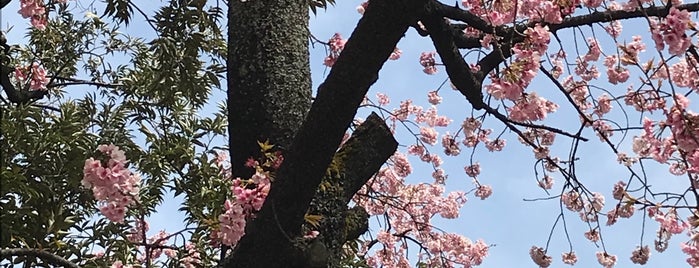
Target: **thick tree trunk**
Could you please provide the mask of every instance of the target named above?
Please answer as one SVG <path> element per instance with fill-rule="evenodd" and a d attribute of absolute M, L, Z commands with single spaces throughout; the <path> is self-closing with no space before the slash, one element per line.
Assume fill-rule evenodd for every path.
<path fill-rule="evenodd" d="M 260 149 L 256 142 L 268 140 L 282 150 L 288 147 L 307 112 L 311 102 L 311 88 L 308 43 L 308 7 L 307 0 L 253 0 L 248 1 L 230 0 L 229 5 L 228 24 L 228 106 L 230 151 L 234 177 L 250 177 L 252 170 L 243 166 L 247 158 L 259 155 Z"/>
<path fill-rule="evenodd" d="M 228 48 L 227 71 L 228 96 L 227 101 L 230 156 L 234 177 L 249 178 L 254 171 L 243 165 L 250 156 L 257 159 L 260 154 L 259 141 L 268 141 L 283 152 L 290 144 L 310 106 L 311 100 L 311 87 L 308 42 L 308 12 L 307 0 L 258 0 L 248 1 L 230 0 L 228 11 Z M 228 248 L 222 247 L 224 255 Z"/>

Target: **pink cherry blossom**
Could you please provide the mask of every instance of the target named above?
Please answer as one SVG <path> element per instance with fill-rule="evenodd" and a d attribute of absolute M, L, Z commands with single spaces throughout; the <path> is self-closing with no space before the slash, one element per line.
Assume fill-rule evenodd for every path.
<path fill-rule="evenodd" d="M 621 35 L 622 29 L 623 28 L 621 22 L 620 22 L 617 20 L 610 22 L 605 28 L 605 29 L 609 35 L 615 38 L 617 38 Z"/>
<path fill-rule="evenodd" d="M 444 149 L 445 154 L 449 156 L 455 156 L 459 155 L 461 151 L 459 147 L 459 143 L 455 140 L 453 136 L 452 136 L 447 132 L 442 138 L 442 145 Z"/>
<path fill-rule="evenodd" d="M 419 145 L 410 145 L 408 148 L 407 153 L 410 155 L 421 156 L 425 153 L 425 149 L 423 146 Z"/>
<path fill-rule="evenodd" d="M 324 63 L 325 66 L 331 67 L 334 65 L 337 59 L 344 48 L 344 46 L 346 42 L 339 33 L 335 33 L 329 40 L 328 43 L 329 51 L 329 55 L 325 58 Z"/>
<path fill-rule="evenodd" d="M 117 146 L 111 145 L 99 145 L 98 150 L 109 157 L 106 167 L 101 162 L 92 158 L 86 159 L 83 171 L 84 176 L 81 182 L 84 187 L 92 189 L 93 195 L 100 205 L 100 210 L 102 214 L 109 219 L 116 222 L 123 222 L 128 206 L 135 204 L 138 200 L 138 196 L 140 180 L 139 176 L 131 173 L 126 167 L 127 163 L 124 153 Z"/>
<path fill-rule="evenodd" d="M 305 239 L 312 239 L 317 237 L 320 233 L 318 231 L 314 230 L 312 231 L 310 231 L 306 233 L 303 237 Z"/>
<path fill-rule="evenodd" d="M 562 260 L 565 264 L 574 265 L 577 261 L 578 260 L 577 257 L 575 253 L 571 251 L 572 252 L 564 253 L 562 255 Z"/>
<path fill-rule="evenodd" d="M 618 59 L 617 55 L 610 55 L 605 58 L 604 64 L 607 68 L 607 74 L 609 82 L 616 85 L 616 84 L 626 82 L 629 77 L 629 73 L 628 69 L 618 66 Z"/>
<path fill-rule="evenodd" d="M 437 68 L 435 67 L 436 63 L 434 57 L 436 53 L 434 52 L 422 52 L 422 53 L 420 57 L 420 63 L 424 68 L 424 72 L 429 75 L 434 74 L 437 72 Z"/>
<path fill-rule="evenodd" d="M 47 72 L 42 66 L 35 62 L 29 66 L 17 68 L 15 70 L 15 78 L 19 80 L 20 84 L 24 85 L 28 83 L 29 90 L 35 90 L 44 91 L 48 89 L 46 87 L 50 80 L 47 76 Z"/>
<path fill-rule="evenodd" d="M 603 211 L 602 210 L 603 208 L 605 203 L 605 199 L 603 195 L 600 193 L 595 192 L 593 193 L 592 194 L 592 199 L 590 200 L 590 204 L 593 210 L 597 212 Z"/>
<path fill-rule="evenodd" d="M 401 57 L 402 53 L 402 49 L 401 51 L 397 46 L 391 54 L 390 53 L 389 60 L 397 60 Z"/>
<path fill-rule="evenodd" d="M 679 10 L 673 6 L 670 9 L 669 13 L 662 22 L 658 23 L 656 21 L 652 21 L 651 26 L 652 37 L 655 42 L 657 49 L 662 50 L 665 43 L 669 46 L 668 51 L 674 55 L 680 55 L 686 51 L 691 45 L 691 38 L 685 33 L 688 25 L 692 24 L 691 18 L 688 11 L 684 10 Z"/>
<path fill-rule="evenodd" d="M 434 128 L 430 127 L 421 127 L 420 130 L 420 140 L 428 144 L 433 145 L 437 143 L 438 134 L 436 130 Z"/>
<path fill-rule="evenodd" d="M 548 175 L 545 175 L 543 179 L 539 181 L 538 182 L 539 187 L 540 187 L 547 190 L 552 188 L 554 183 L 554 181 L 552 177 Z"/>
<path fill-rule="evenodd" d="M 130 265 L 126 265 L 124 264 L 120 261 L 116 261 L 109 267 L 112 268 L 131 268 L 134 266 Z"/>
<path fill-rule="evenodd" d="M 606 94 L 603 94 L 598 97 L 597 101 L 597 105 L 595 108 L 595 114 L 596 114 L 601 117 L 606 114 L 610 112 L 612 108 L 611 102 L 611 98 Z"/>
<path fill-rule="evenodd" d="M 492 152 L 495 151 L 501 151 L 504 147 L 506 145 L 506 141 L 503 139 L 497 139 L 495 140 L 486 142 L 485 145 L 488 150 Z"/>
<path fill-rule="evenodd" d="M 245 219 L 245 213 L 241 205 L 226 199 L 225 204 L 225 212 L 218 217 L 220 225 L 219 230 L 220 239 L 222 244 L 230 246 L 235 246 L 245 233 L 246 220 Z"/>
<path fill-rule="evenodd" d="M 609 226 L 610 226 L 616 223 L 618 219 L 617 208 L 615 208 L 608 212 L 607 213 L 607 221 L 606 225 Z"/>
<path fill-rule="evenodd" d="M 390 100 L 388 96 L 382 93 L 377 93 L 376 95 L 378 100 L 378 104 L 382 106 L 387 105 L 390 103 Z"/>
<path fill-rule="evenodd" d="M 30 18 L 34 16 L 41 16 L 45 14 L 45 8 L 43 4 L 43 1 L 37 0 L 20 0 L 20 9 L 18 13 L 24 18 Z"/>
<path fill-rule="evenodd" d="M 488 198 L 492 193 L 492 189 L 490 186 L 486 185 L 480 185 L 477 189 L 474 195 L 482 200 L 484 200 Z"/>
<path fill-rule="evenodd" d="M 428 99 L 429 103 L 433 105 L 437 105 L 441 103 L 442 99 L 443 98 L 438 95 L 438 91 L 430 91 L 428 94 Z"/>
<path fill-rule="evenodd" d="M 472 117 L 467 117 L 463 122 L 461 126 L 462 126 L 464 132 L 467 133 L 472 133 L 474 132 L 481 127 L 481 121 L 478 120 Z"/>
<path fill-rule="evenodd" d="M 635 64 L 639 62 L 639 53 L 645 51 L 646 47 L 642 41 L 642 37 L 637 35 L 638 36 L 633 36 L 633 40 L 629 43 L 624 46 L 619 46 L 622 48 L 623 56 L 621 57 L 621 61 L 622 65 Z"/>
<path fill-rule="evenodd" d="M 617 258 L 615 255 L 610 255 L 605 252 L 597 252 L 596 255 L 599 263 L 606 268 L 610 268 L 614 266 L 616 264 Z"/>
<path fill-rule="evenodd" d="M 144 234 L 149 230 L 149 226 L 148 222 L 139 220 L 136 221 L 136 226 L 133 228 L 129 230 L 127 237 L 128 240 L 133 243 L 143 243 L 145 239 Z"/>
<path fill-rule="evenodd" d="M 654 217 L 656 221 L 660 223 L 662 229 L 666 231 L 671 234 L 679 234 L 690 227 L 688 223 L 680 220 L 675 209 L 671 209 L 668 213 L 664 214 L 658 214 Z"/>
<path fill-rule="evenodd" d="M 635 264 L 639 264 L 644 265 L 646 264 L 651 254 L 648 246 L 644 246 L 642 247 L 638 246 L 632 253 L 632 256 L 630 257 L 631 261 Z"/>
<path fill-rule="evenodd" d="M 566 207 L 568 209 L 575 212 L 578 212 L 582 210 L 584 205 L 583 204 L 582 200 L 578 192 L 574 190 L 572 190 L 568 192 L 561 195 L 561 200 Z"/>
<path fill-rule="evenodd" d="M 550 151 L 549 147 L 545 146 L 540 146 L 538 147 L 533 149 L 535 159 L 544 159 L 548 157 L 549 157 Z"/>
<path fill-rule="evenodd" d="M 446 177 L 444 170 L 440 168 L 437 168 L 432 174 L 433 179 L 434 179 L 436 184 L 444 184 Z"/>
<path fill-rule="evenodd" d="M 476 178 L 480 173 L 480 165 L 479 163 L 475 163 L 475 164 L 467 166 L 464 169 L 467 175 L 470 177 Z"/>
<path fill-rule="evenodd" d="M 493 78 L 490 85 L 485 86 L 487 92 L 497 99 L 503 99 L 516 100 L 520 98 L 524 92 L 523 87 L 515 83 L 510 82 L 503 79 Z"/>
<path fill-rule="evenodd" d="M 582 3 L 586 6 L 591 8 L 595 8 L 600 6 L 601 5 L 603 1 L 601 0 L 583 0 Z"/>
<path fill-rule="evenodd" d="M 595 65 L 589 66 L 589 64 L 585 61 L 577 58 L 576 62 L 577 64 L 575 69 L 575 73 L 581 77 L 584 81 L 590 81 L 594 79 L 597 79 L 600 75 L 599 71 Z"/>
<path fill-rule="evenodd" d="M 596 39 L 592 38 L 588 38 L 588 43 L 589 49 L 588 53 L 584 56 L 584 60 L 589 62 L 590 61 L 597 61 L 599 58 L 602 51 Z"/>
<path fill-rule="evenodd" d="M 622 181 L 618 181 L 614 186 L 613 191 L 613 198 L 616 200 L 622 200 L 622 199 L 626 193 L 626 192 L 625 188 L 627 184 L 626 183 Z"/>
<path fill-rule="evenodd" d="M 537 95 L 536 92 L 531 92 L 524 97 L 517 100 L 514 106 L 508 108 L 509 113 L 509 117 L 513 120 L 521 122 L 530 121 L 537 121 L 545 119 L 548 113 L 556 112 L 558 105 Z"/>
<path fill-rule="evenodd" d="M 161 230 L 156 234 L 148 239 L 147 243 L 156 247 L 154 247 L 150 249 L 151 259 L 156 259 L 160 257 L 163 251 L 162 252 L 162 247 L 157 247 L 159 246 L 163 246 L 167 243 L 169 235 L 168 233 L 163 230 Z"/>
<path fill-rule="evenodd" d="M 599 241 L 600 237 L 600 235 L 596 228 L 593 230 L 589 231 L 584 234 L 585 237 L 592 242 L 596 242 Z"/>
<path fill-rule="evenodd" d="M 393 162 L 393 170 L 396 174 L 397 175 L 403 177 L 407 177 L 411 172 L 412 174 L 412 168 L 410 163 L 405 155 L 399 152 L 397 152 L 390 158 Z"/>
<path fill-rule="evenodd" d="M 551 265 L 552 261 L 553 260 L 551 256 L 547 255 L 546 256 L 546 251 L 542 248 L 534 246 L 532 246 L 529 253 L 531 258 L 534 262 L 536 264 L 540 266 L 538 267 L 544 268 L 548 267 Z"/>
<path fill-rule="evenodd" d="M 680 243 L 681 251 L 689 256 L 686 260 L 689 265 L 693 267 L 699 266 L 699 249 L 698 245 L 696 241 L 691 241 L 693 242 L 686 243 L 684 242 Z"/>

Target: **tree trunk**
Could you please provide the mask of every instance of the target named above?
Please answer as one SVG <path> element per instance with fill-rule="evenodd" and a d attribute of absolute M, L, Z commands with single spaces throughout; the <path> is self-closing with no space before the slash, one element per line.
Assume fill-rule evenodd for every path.
<path fill-rule="evenodd" d="M 227 65 L 229 144 L 233 177 L 249 178 L 255 172 L 244 165 L 247 159 L 251 157 L 257 159 L 261 153 L 257 141 L 268 141 L 283 152 L 289 145 L 310 107 L 311 99 L 311 87 L 308 42 L 308 24 L 309 18 L 307 0 L 259 0 L 245 1 L 231 0 L 228 6 L 228 54 Z M 226 253 L 227 247 L 221 249 Z M 222 265 L 227 266 L 223 261 Z"/>
<path fill-rule="evenodd" d="M 228 24 L 228 96 L 229 142 L 234 177 L 249 177 L 252 173 L 252 169 L 244 167 L 245 160 L 259 155 L 260 151 L 257 141 L 269 141 L 280 149 L 286 150 L 309 109 L 311 101 L 311 88 L 308 43 L 308 22 L 309 18 L 307 0 L 255 0 L 245 1 L 233 0 L 229 2 Z"/>

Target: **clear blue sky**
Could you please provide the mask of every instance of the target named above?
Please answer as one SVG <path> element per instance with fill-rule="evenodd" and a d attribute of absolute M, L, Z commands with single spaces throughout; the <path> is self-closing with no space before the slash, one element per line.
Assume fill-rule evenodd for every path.
<path fill-rule="evenodd" d="M 560 210 L 558 200 L 526 202 L 522 199 L 548 197 L 535 183 L 533 167 L 533 156 L 530 149 L 520 144 L 514 135 L 506 133 L 507 145 L 502 152 L 491 153 L 481 148 L 475 151 L 474 161 L 480 162 L 482 168 L 481 183 L 492 185 L 495 193 L 484 202 L 470 195 L 469 200 L 461 211 L 461 218 L 454 220 L 437 220 L 436 225 L 446 230 L 460 233 L 474 240 L 483 239 L 489 244 L 494 244 L 482 267 L 536 267 L 529 257 L 529 248 L 533 245 L 544 247 L 551 228 Z M 444 70 L 432 76 L 424 75 L 417 59 L 422 51 L 435 51 L 428 38 L 421 37 L 411 29 L 397 46 L 404 52 L 400 60 L 387 62 L 381 72 L 379 80 L 370 90 L 369 97 L 374 99 L 377 92 L 388 94 L 393 102 L 388 106 L 393 109 L 402 99 L 413 99 L 416 104 L 428 107 L 427 92 L 436 89 L 446 77 Z M 607 197 L 604 211 L 608 211 L 615 203 L 611 196 L 611 189 L 614 182 L 628 179 L 627 171 L 615 161 L 616 156 L 591 133 L 585 132 L 591 141 L 581 146 L 579 154 L 581 159 L 577 166 L 578 177 L 591 189 L 602 193 Z M 311 17 L 311 33 L 320 39 L 325 41 L 337 31 L 348 39 L 360 16 L 354 8 L 362 2 L 355 0 L 339 0 L 336 6 Z M 601 226 L 607 250 L 618 257 L 617 267 L 631 267 L 630 253 L 640 242 L 641 215 L 638 211 L 632 219 L 620 219 L 618 223 L 610 228 Z M 570 236 L 579 260 L 577 267 L 599 267 L 594 254 L 601 250 L 583 237 L 586 227 L 575 213 L 565 211 Z M 439 93 L 445 99 L 438 107 L 440 112 L 455 120 L 448 128 L 439 130 L 441 135 L 447 131 L 455 133 L 461 120 L 472 111 L 465 98 L 447 86 Z M 469 162 L 469 151 L 462 147 L 462 154 L 456 157 L 444 157 L 444 168 L 449 175 L 447 185 L 449 190 L 472 190 L 473 184 L 463 171 L 463 166 Z M 647 267 L 686 267 L 685 256 L 679 249 L 679 242 L 687 240 L 685 235 L 673 237 L 668 251 L 659 254 L 653 250 Z M 153 216 L 150 220 L 152 234 L 161 229 L 171 232 L 181 228 L 174 219 L 182 217 L 176 212 L 179 205 L 175 199 L 167 202 L 160 207 L 161 214 Z M 21 19 L 17 13 L 19 0 L 13 2 L 2 11 L 2 30 L 14 25 L 15 29 L 8 35 L 9 43 L 16 43 L 22 39 L 28 20 Z M 675 190 L 686 184 L 686 178 L 671 176 L 665 168 L 648 170 L 648 174 L 656 189 Z M 567 267 L 560 261 L 560 254 L 569 250 L 560 224 L 553 234 L 549 250 L 555 261 L 551 267 Z M 322 63 L 326 52 L 321 45 L 311 51 L 311 64 L 314 88 L 321 83 L 327 71 Z M 563 105 L 547 122 L 559 127 L 573 126 L 579 118 Z M 411 157 L 415 172 L 407 181 L 414 182 L 431 182 L 431 167 Z M 559 101 L 561 97 L 546 79 L 537 79 L 529 88 Z M 132 27 L 124 31 L 130 34 L 152 36 L 150 27 L 140 27 L 143 18 L 136 16 Z M 636 20 L 633 27 L 626 23 L 623 35 L 628 40 L 630 35 L 645 33 L 645 22 Z M 649 218 L 646 222 L 644 244 L 652 246 L 657 225 Z M 552 153 L 565 158 L 570 141 L 557 136 L 557 146 Z M 397 139 L 404 145 L 409 145 L 414 137 L 399 133 Z M 552 194 L 560 192 L 563 177 L 553 174 L 556 181 Z M 139 5 L 146 10 L 161 4 L 157 2 L 139 1 Z M 502 131 L 502 125 L 491 118 L 489 125 L 497 132 Z M 212 104 L 222 101 L 225 96 L 224 92 L 216 92 Z M 625 92 L 626 85 L 607 88 L 616 93 Z M 598 80 L 597 85 L 606 85 L 604 76 Z M 371 110 L 363 109 L 358 113 L 362 117 Z M 605 45 L 604 52 L 611 52 L 609 45 Z M 575 51 L 569 51 L 569 56 L 574 56 Z M 432 150 L 441 151 L 440 145 Z M 651 50 L 652 43 L 646 43 Z"/>

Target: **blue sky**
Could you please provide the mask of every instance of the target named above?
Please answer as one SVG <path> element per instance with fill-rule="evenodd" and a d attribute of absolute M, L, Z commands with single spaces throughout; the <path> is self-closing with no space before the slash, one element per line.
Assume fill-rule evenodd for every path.
<path fill-rule="evenodd" d="M 529 249 L 532 245 L 545 246 L 552 226 L 560 210 L 558 200 L 527 202 L 522 200 L 549 196 L 536 185 L 533 168 L 534 159 L 530 149 L 521 145 L 513 134 L 506 132 L 507 145 L 502 152 L 492 153 L 479 147 L 474 154 L 474 160 L 481 164 L 482 172 L 479 181 L 493 186 L 494 194 L 488 199 L 483 201 L 470 195 L 469 200 L 461 211 L 461 218 L 454 220 L 436 220 L 436 225 L 445 230 L 460 233 L 474 240 L 483 239 L 489 244 L 494 244 L 482 267 L 536 267 L 529 257 Z M 387 62 L 380 73 L 379 81 L 372 87 L 368 96 L 373 99 L 378 92 L 388 94 L 391 99 L 390 110 L 403 99 L 412 99 L 416 104 L 428 108 L 427 93 L 439 87 L 447 76 L 443 69 L 432 77 L 424 74 L 418 60 L 421 51 L 435 51 L 428 37 L 420 37 L 411 28 L 397 46 L 404 52 L 400 60 Z M 615 204 L 611 196 L 611 189 L 614 182 L 628 179 L 628 172 L 615 161 L 616 156 L 589 131 L 584 134 L 591 140 L 580 147 L 577 175 L 592 191 L 602 192 L 606 197 L 605 212 Z M 311 16 L 311 33 L 324 41 L 337 32 L 348 38 L 360 17 L 354 8 L 362 2 L 355 0 L 340 0 L 335 6 Z M 618 223 L 610 228 L 602 225 L 602 233 L 608 252 L 618 256 L 617 267 L 631 267 L 630 253 L 640 243 L 641 225 L 641 212 L 630 219 L 620 219 Z M 583 233 L 588 230 L 577 215 L 566 210 L 567 227 L 579 261 L 576 267 L 599 267 L 594 254 L 601 250 L 584 238 Z M 470 104 L 457 92 L 447 86 L 439 92 L 445 100 L 437 108 L 455 121 L 447 128 L 439 129 L 441 135 L 447 131 L 454 133 L 463 118 L 471 113 Z M 444 168 L 449 176 L 447 183 L 448 190 L 470 191 L 474 185 L 462 170 L 469 162 L 469 151 L 462 147 L 462 154 L 456 157 L 444 157 Z M 673 237 L 669 250 L 663 253 L 653 251 L 647 267 L 686 267 L 685 256 L 679 249 L 679 242 L 686 240 L 686 235 Z M 171 232 L 181 229 L 178 219 L 183 217 L 176 212 L 179 206 L 178 199 L 171 199 L 158 209 L 164 212 L 150 218 L 152 234 L 161 229 Z M 24 35 L 23 28 L 28 26 L 28 20 L 21 19 L 17 13 L 19 1 L 14 1 L 2 11 L 2 30 L 15 25 L 15 29 L 7 36 L 10 43 L 17 43 Z M 686 184 L 686 178 L 672 176 L 663 168 L 651 166 L 647 175 L 656 189 L 676 190 Z M 560 260 L 560 254 L 569 250 L 560 224 L 554 232 L 549 247 L 549 253 L 554 259 L 553 267 L 567 267 Z M 311 51 L 312 80 L 316 89 L 328 71 L 322 63 L 325 56 L 325 49 L 319 45 Z M 562 128 L 572 127 L 579 121 L 576 115 L 562 103 L 560 111 L 552 115 L 546 122 Z M 407 180 L 411 182 L 431 182 L 431 167 L 411 157 L 415 172 Z M 558 102 L 561 98 L 551 83 L 539 77 L 529 88 Z M 646 33 L 645 22 L 637 20 L 632 24 L 626 23 L 623 35 L 628 41 L 630 35 Z M 149 27 L 139 27 L 143 19 L 137 16 L 132 27 L 124 31 L 130 34 L 152 36 Z M 652 245 L 657 227 L 653 220 L 646 219 L 644 245 Z M 552 153 L 565 158 L 570 141 L 557 136 L 557 145 Z M 397 138 L 402 145 L 409 145 L 414 138 L 399 130 Z M 552 194 L 560 193 L 562 176 L 552 174 L 556 180 Z M 213 107 L 225 97 L 224 91 L 217 91 L 211 102 Z M 497 133 L 504 128 L 492 118 L 486 123 Z M 626 85 L 607 88 L 615 93 L 626 92 Z M 571 40 L 570 29 L 561 35 L 564 40 Z M 371 109 L 361 109 L 357 117 L 364 117 Z M 598 85 L 606 85 L 604 76 L 597 81 Z M 603 44 L 604 52 L 612 52 L 611 47 Z M 652 42 L 647 39 L 648 48 L 652 50 Z M 159 2 L 153 1 L 148 6 L 156 6 Z M 603 36 L 602 32 L 597 28 L 597 35 Z M 569 56 L 574 56 L 575 51 L 569 51 Z M 432 150 L 441 151 L 439 145 Z M 611 39 L 601 39 L 605 43 Z M 377 224 L 371 226 L 376 231 Z"/>

